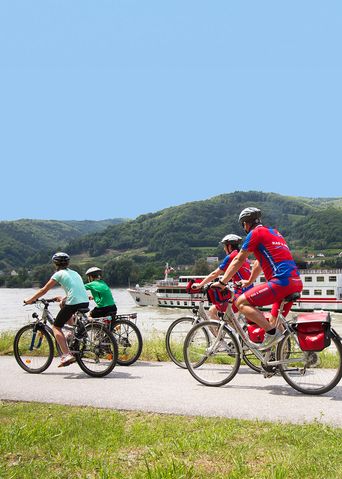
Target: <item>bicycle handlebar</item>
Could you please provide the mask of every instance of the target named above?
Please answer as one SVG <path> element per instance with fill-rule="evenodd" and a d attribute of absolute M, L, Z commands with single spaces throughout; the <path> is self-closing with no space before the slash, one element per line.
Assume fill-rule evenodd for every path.
<path fill-rule="evenodd" d="M 235 292 L 236 287 L 242 287 L 241 283 L 237 282 L 228 282 L 226 286 L 224 288 L 220 288 L 217 286 L 213 286 L 216 281 L 212 281 L 212 282 L 205 284 L 202 288 L 198 289 L 194 289 L 190 291 L 194 294 L 199 293 L 206 293 L 210 288 L 217 289 L 221 289 L 221 291 L 230 290 L 228 291 Z"/>
<path fill-rule="evenodd" d="M 43 298 L 41 298 L 36 300 L 32 303 L 25 303 L 24 301 L 24 306 L 31 304 L 43 303 L 45 306 L 49 304 L 50 303 L 56 302 L 60 301 L 56 298 L 51 298 L 47 299 Z"/>

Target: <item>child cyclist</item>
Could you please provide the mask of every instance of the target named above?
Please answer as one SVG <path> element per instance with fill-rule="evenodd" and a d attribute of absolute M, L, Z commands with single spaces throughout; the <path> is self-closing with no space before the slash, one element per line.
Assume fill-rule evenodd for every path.
<path fill-rule="evenodd" d="M 96 302 L 96 307 L 89 313 L 91 318 L 98 318 L 102 317 L 111 316 L 113 320 L 117 312 L 117 307 L 113 298 L 112 292 L 109 287 L 106 283 L 102 278 L 102 270 L 97 267 L 91 267 L 86 271 L 86 275 L 89 283 L 85 284 L 85 288 L 91 293 L 91 297 L 88 299 L 92 299 Z"/>
<path fill-rule="evenodd" d="M 39 298 L 52 288 L 59 284 L 65 291 L 67 297 L 61 297 L 55 298 L 61 301 L 60 306 L 61 308 L 56 317 L 54 322 L 53 329 L 54 335 L 61 349 L 62 353 L 61 361 L 58 367 L 67 366 L 76 361 L 75 357 L 71 354 L 64 335 L 62 328 L 71 318 L 78 309 L 88 308 L 89 302 L 87 294 L 81 276 L 75 271 L 68 267 L 70 259 L 69 255 L 63 252 L 58 252 L 53 255 L 52 260 L 55 266 L 56 271 L 51 277 L 49 281 L 35 294 L 30 298 L 24 300 L 24 304 L 32 304 Z"/>

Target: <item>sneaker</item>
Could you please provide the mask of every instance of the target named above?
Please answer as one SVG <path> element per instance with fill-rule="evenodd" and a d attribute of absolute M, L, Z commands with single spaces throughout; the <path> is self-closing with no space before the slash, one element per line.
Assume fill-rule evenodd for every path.
<path fill-rule="evenodd" d="M 269 349 L 276 344 L 282 339 L 283 335 L 283 333 L 277 329 L 274 335 L 266 333 L 265 332 L 264 340 L 258 347 L 257 349 L 262 350 Z"/>
<path fill-rule="evenodd" d="M 60 364 L 59 363 L 58 367 L 64 367 L 69 365 L 75 362 L 76 362 L 76 358 L 72 355 L 71 354 L 67 354 L 62 356 Z"/>

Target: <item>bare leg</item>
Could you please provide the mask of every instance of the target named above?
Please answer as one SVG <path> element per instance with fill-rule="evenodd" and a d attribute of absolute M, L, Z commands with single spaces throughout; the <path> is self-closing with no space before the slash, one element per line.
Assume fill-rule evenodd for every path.
<path fill-rule="evenodd" d="M 217 320 L 218 322 L 219 318 L 217 313 L 217 309 L 215 305 L 212 305 L 209 309 L 209 314 L 208 314 L 211 320 Z M 210 330 L 215 337 L 217 336 L 218 330 L 219 327 L 210 327 Z"/>
<path fill-rule="evenodd" d="M 240 312 L 245 315 L 246 318 L 255 323 L 259 326 L 263 328 L 266 332 L 274 327 L 266 320 L 262 312 L 256 308 L 250 305 L 248 301 L 245 296 L 246 295 L 242 295 L 236 300 L 236 305 Z"/>
<path fill-rule="evenodd" d="M 217 315 L 217 310 L 215 305 L 212 305 L 209 309 L 209 317 L 214 320 L 219 320 L 218 313 Z"/>
<path fill-rule="evenodd" d="M 55 326 L 53 326 L 53 329 L 54 335 L 58 344 L 59 345 L 63 355 L 71 354 L 70 353 L 70 352 L 64 335 L 61 328 L 59 328 Z"/>

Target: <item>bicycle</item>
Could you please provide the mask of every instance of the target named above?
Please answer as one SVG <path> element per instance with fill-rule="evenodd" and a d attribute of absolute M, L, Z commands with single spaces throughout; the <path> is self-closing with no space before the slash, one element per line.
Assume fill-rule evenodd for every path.
<path fill-rule="evenodd" d="M 110 373 L 116 365 L 118 356 L 118 346 L 111 332 L 102 324 L 98 322 L 89 323 L 86 315 L 87 309 L 81 309 L 73 315 L 74 321 L 74 326 L 66 324 L 64 328 L 68 345 L 78 364 L 85 373 L 94 377 L 102 377 Z M 20 367 L 29 373 L 38 374 L 46 370 L 51 364 L 55 354 L 53 327 L 54 319 L 49 309 L 49 304 L 55 302 L 55 298 L 49 299 L 38 299 L 34 304 L 42 311 L 41 315 L 35 312 L 31 315 L 35 321 L 24 326 L 16 333 L 14 340 L 14 356 Z M 56 340 L 55 343 L 58 355 L 62 354 Z"/>
<path fill-rule="evenodd" d="M 184 360 L 183 349 L 185 338 L 191 328 L 198 323 L 211 320 L 208 316 L 204 306 L 205 300 L 203 296 L 198 306 L 193 307 L 192 311 L 193 315 L 184 316 L 177 319 L 171 323 L 166 333 L 165 342 L 166 350 L 170 359 L 178 366 L 181 368 L 186 369 L 187 367 Z M 243 343 L 242 352 L 242 358 L 246 365 L 256 372 L 260 373 L 262 371 L 261 364 Z M 239 313 L 237 319 L 245 330 L 247 328 L 247 324 L 243 315 Z M 202 293 L 204 293 L 210 288 L 212 283 L 209 283 L 202 288 Z M 218 316 L 225 321 L 224 313 L 218 312 Z M 207 331 L 207 342 L 209 343 L 210 334 Z M 196 293 L 201 293 L 197 289 Z"/>
<path fill-rule="evenodd" d="M 232 304 L 234 296 L 234 284 L 229 282 L 228 287 L 232 294 L 223 318 L 218 321 L 213 320 L 201 322 L 193 326 L 185 338 L 183 352 L 186 366 L 193 377 L 202 384 L 209 386 L 219 386 L 229 383 L 238 372 L 243 354 L 242 344 L 245 344 L 261 364 L 265 379 L 279 373 L 291 387 L 304 394 L 316 395 L 326 393 L 338 384 L 342 376 L 342 350 L 341 339 L 334 329 L 330 327 L 329 318 L 320 326 L 320 335 L 324 333 L 324 343 L 317 346 L 315 351 L 315 345 L 304 347 L 302 342 L 299 321 L 295 318 L 286 320 L 282 313 L 285 303 L 295 301 L 300 297 L 299 293 L 292 294 L 282 301 L 277 318 L 276 327 L 283 330 L 283 336 L 275 346 L 265 350 L 259 345 L 250 341 L 248 334 L 239 322 L 232 309 Z M 226 346 L 223 352 L 221 345 L 223 340 Z M 215 336 L 210 332 L 215 328 Z"/>
<path fill-rule="evenodd" d="M 96 318 L 96 320 L 104 323 L 112 333 L 118 345 L 118 356 L 117 363 L 122 366 L 127 366 L 131 365 L 138 360 L 141 354 L 143 346 L 143 342 L 141 333 L 135 322 L 137 319 L 137 313 L 129 313 L 120 315 L 110 316 L 103 318 Z"/>

